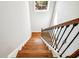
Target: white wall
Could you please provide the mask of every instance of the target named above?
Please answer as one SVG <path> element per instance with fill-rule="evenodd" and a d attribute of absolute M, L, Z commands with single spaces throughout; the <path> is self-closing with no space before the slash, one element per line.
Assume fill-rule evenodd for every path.
<path fill-rule="evenodd" d="M 55 26 L 56 24 L 55 23 L 56 20 L 57 24 L 62 23 L 67 21 L 72 20 L 79 17 L 79 1 L 57 1 L 56 4 L 56 8 L 55 13 L 57 13 L 57 17 L 54 18 L 55 21 L 54 22 Z"/>
<path fill-rule="evenodd" d="M 0 57 L 7 57 L 8 55 L 9 54 L 15 49 L 22 44 L 23 44 L 24 40 L 25 42 L 30 35 L 31 33 L 30 27 L 30 23 L 29 14 L 28 15 L 29 12 L 27 8 L 28 8 L 27 2 L 22 2 L 24 1 L 20 2 L 8 2 L 10 1 L 6 2 L 7 1 L 3 2 L 0 2 Z"/>
<path fill-rule="evenodd" d="M 79 2 L 78 1 L 74 2 L 76 1 L 72 2 L 71 0 L 71 2 L 67 1 L 57 1 L 56 3 L 56 7 L 54 16 L 56 17 L 52 18 L 55 20 L 51 22 L 53 23 L 50 25 L 56 25 L 67 21 L 72 20 L 76 18 L 79 18 Z M 68 49 L 64 54 L 63 57 L 70 55 L 77 49 L 79 48 L 78 44 L 79 44 L 78 38 L 79 40 L 79 34 L 78 36 L 74 42 Z M 62 52 L 69 43 L 77 33 L 78 31 L 79 33 L 79 24 L 73 31 L 69 37 L 66 43 L 61 49 L 60 51 Z M 63 38 L 62 37 L 62 41 L 61 44 L 69 32 L 72 27 L 72 26 L 68 28 Z"/>
<path fill-rule="evenodd" d="M 54 1 L 50 1 L 49 10 L 50 11 L 42 12 L 36 12 L 34 9 L 34 2 L 32 1 L 30 1 L 30 8 L 31 20 L 32 32 L 40 32 L 42 27 L 43 28 L 44 28 L 49 26 L 51 18 L 52 15 L 55 2 Z"/>

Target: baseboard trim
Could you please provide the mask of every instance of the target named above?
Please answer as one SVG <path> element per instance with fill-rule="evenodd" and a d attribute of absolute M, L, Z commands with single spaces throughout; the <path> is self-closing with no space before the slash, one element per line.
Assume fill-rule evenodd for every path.
<path fill-rule="evenodd" d="M 22 46 L 24 46 L 24 44 L 28 42 L 28 41 L 31 37 L 31 32 L 29 36 L 28 36 L 27 40 L 22 43 L 22 44 L 17 47 L 19 48 L 17 48 L 11 52 L 8 56 L 8 58 L 16 58 L 16 56 L 19 50 L 21 50 Z"/>
<path fill-rule="evenodd" d="M 51 47 L 41 36 L 42 41 L 46 44 L 46 46 L 52 51 L 53 57 L 61 58 L 60 57 L 59 55 L 61 55 Z"/>

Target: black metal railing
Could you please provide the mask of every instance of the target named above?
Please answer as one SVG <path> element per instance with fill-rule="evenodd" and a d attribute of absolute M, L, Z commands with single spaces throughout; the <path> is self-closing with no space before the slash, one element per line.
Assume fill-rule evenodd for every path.
<path fill-rule="evenodd" d="M 55 26 L 51 26 L 52 27 L 46 28 L 46 29 L 42 29 L 41 33 L 42 32 L 41 35 L 43 38 L 44 34 L 42 34 L 42 33 L 44 33 L 44 32 L 48 32 L 50 35 L 51 37 L 52 44 L 51 47 L 53 47 L 57 52 L 60 53 L 61 48 L 66 44 L 67 41 L 68 41 L 68 39 L 73 31 L 77 27 L 79 27 L 79 18 L 75 19 L 71 21 L 69 21 Z M 76 35 L 73 37 L 73 39 L 69 42 L 69 44 L 65 47 L 65 49 L 63 50 L 63 52 L 61 52 L 60 57 L 62 57 L 62 56 L 66 51 L 69 47 L 74 41 L 76 39 L 76 37 L 79 37 L 79 31 L 77 31 Z M 69 31 L 68 33 L 67 36 L 64 35 L 67 33 L 67 31 L 71 26 L 72 25 L 72 28 Z M 64 36 L 66 37 L 63 39 Z M 64 31 L 62 32 L 62 30 Z M 49 40 L 48 38 L 47 40 Z M 61 33 L 61 36 L 60 36 Z M 61 37 L 59 38 L 59 37 Z M 63 30 L 64 29 L 64 30 Z M 61 44 L 60 44 L 61 43 Z M 60 45 L 60 46 L 59 46 Z"/>

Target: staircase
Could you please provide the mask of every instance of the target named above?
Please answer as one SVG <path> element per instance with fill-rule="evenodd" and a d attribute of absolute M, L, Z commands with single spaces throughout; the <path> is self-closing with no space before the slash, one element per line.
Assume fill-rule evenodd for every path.
<path fill-rule="evenodd" d="M 78 44 L 76 46 L 75 43 L 78 43 L 79 43 L 78 38 L 79 38 L 79 18 L 72 20 L 61 24 L 55 25 L 57 26 L 52 26 L 41 30 L 41 34 L 40 32 L 34 32 L 33 31 L 32 36 L 28 42 L 24 45 L 20 51 L 18 51 L 18 53 L 16 57 L 18 58 L 22 57 L 21 58 L 23 57 L 30 58 L 45 58 L 60 57 L 71 58 L 75 58 L 79 56 L 79 48 Z M 73 49 L 73 52 L 71 53 L 67 51 L 69 49 Z M 74 45 L 78 48 L 73 47 L 73 43 Z M 49 46 L 50 50 L 48 48 Z M 52 54 L 53 51 L 53 56 Z M 54 56 L 57 55 L 59 56 Z M 78 42 L 76 42 L 77 40 Z M 73 35 L 75 36 L 72 36 Z M 70 37 L 72 38 L 69 38 Z"/>
<path fill-rule="evenodd" d="M 16 57 L 19 58 L 52 58 L 53 56 L 51 52 L 43 42 L 40 38 L 41 33 L 39 32 L 34 32 L 33 31 L 32 36 L 28 42 L 24 45 L 20 51 L 18 51 L 18 53 Z"/>

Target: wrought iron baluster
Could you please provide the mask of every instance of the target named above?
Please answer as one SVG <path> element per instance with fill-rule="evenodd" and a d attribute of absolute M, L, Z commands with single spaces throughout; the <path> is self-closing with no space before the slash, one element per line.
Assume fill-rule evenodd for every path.
<path fill-rule="evenodd" d="M 55 39 L 55 35 L 53 34 L 54 41 L 53 43 L 53 47 L 54 49 Z"/>
<path fill-rule="evenodd" d="M 56 42 L 56 35 L 58 31 L 59 27 L 58 28 L 54 36 L 55 40 L 55 42 L 53 46 L 54 49 Z"/>
<path fill-rule="evenodd" d="M 55 28 L 52 29 L 52 34 L 56 33 L 55 32 Z M 53 39 L 53 36 L 52 37 Z"/>
<path fill-rule="evenodd" d="M 56 48 L 58 48 L 58 46 L 65 32 L 69 26 L 70 25 L 67 25 L 60 38 L 57 44 Z"/>
<path fill-rule="evenodd" d="M 58 30 L 56 30 L 56 27 L 55 27 L 56 32 L 55 31 L 53 31 L 53 38 L 54 38 L 54 41 L 52 46 L 54 46 L 55 43 L 55 39 L 56 38 L 55 35 L 57 33 Z M 54 33 L 55 33 L 55 34 Z"/>
<path fill-rule="evenodd" d="M 62 57 L 62 56 L 68 48 L 76 38 L 79 34 L 79 31 L 76 35 L 68 45 L 65 49 L 61 54 L 60 57 Z"/>
<path fill-rule="evenodd" d="M 52 47 L 54 45 L 54 41 L 55 35 L 54 37 L 55 29 L 56 28 L 52 29 L 52 40 L 53 40 L 52 44 L 53 42 Z"/>
<path fill-rule="evenodd" d="M 52 36 L 54 29 L 52 27 L 51 32 L 52 32 L 51 35 L 51 39 L 53 39 L 53 34 Z"/>
<path fill-rule="evenodd" d="M 68 34 L 64 41 L 61 45 L 58 51 L 56 52 L 59 52 L 62 47 L 66 42 L 67 39 L 74 28 L 77 24 L 73 24 L 73 27 L 72 28 Z"/>
<path fill-rule="evenodd" d="M 54 29 L 52 27 L 52 35 L 51 33 L 52 37 L 51 37 L 53 40 Z"/>
<path fill-rule="evenodd" d="M 53 37 L 54 39 L 54 29 L 52 27 L 52 32 L 51 36 L 52 35 L 51 39 L 52 39 L 52 47 L 54 42 L 53 41 L 54 41 Z"/>
<path fill-rule="evenodd" d="M 55 37 L 58 31 L 59 27 L 58 27 L 56 32 L 55 35 Z"/>
<path fill-rule="evenodd" d="M 58 34 L 57 39 L 58 39 L 60 33 L 63 27 L 64 26 L 62 26 Z"/>
<path fill-rule="evenodd" d="M 58 41 L 59 34 L 61 33 L 62 29 L 64 26 L 62 26 L 58 34 L 57 39 Z M 57 49 L 57 45 L 56 43 L 56 46 L 55 51 Z M 57 41 L 55 42 L 57 43 Z"/>
<path fill-rule="evenodd" d="M 53 32 L 53 33 L 55 37 L 56 31 L 55 33 L 56 27 Z"/>
<path fill-rule="evenodd" d="M 57 38 L 61 29 L 61 27 L 58 28 L 60 28 L 57 33 L 57 36 L 55 37 L 56 41 L 55 39 L 55 43 L 54 47 L 55 47 L 58 39 Z"/>
<path fill-rule="evenodd" d="M 61 27 L 59 27 L 57 35 L 56 36 L 56 40 L 58 36 L 61 29 Z"/>
<path fill-rule="evenodd" d="M 55 35 L 56 33 L 57 31 L 55 26 L 53 33 L 53 37 L 51 37 L 55 39 Z M 55 41 L 54 39 L 53 46 L 54 46 Z M 56 29 L 56 32 L 55 31 Z"/>

